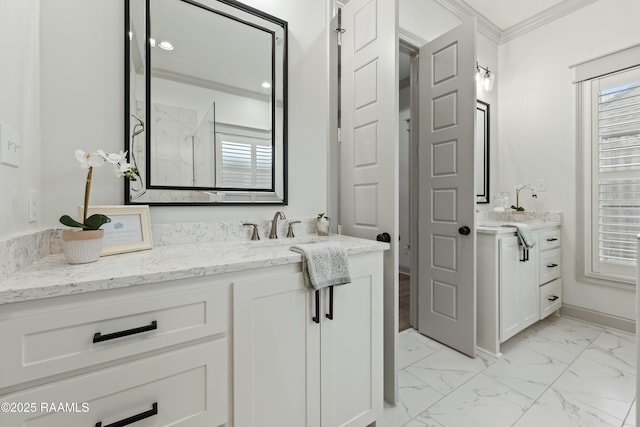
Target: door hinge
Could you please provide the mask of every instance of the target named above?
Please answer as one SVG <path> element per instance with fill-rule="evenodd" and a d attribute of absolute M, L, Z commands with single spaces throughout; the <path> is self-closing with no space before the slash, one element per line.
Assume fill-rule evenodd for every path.
<path fill-rule="evenodd" d="M 342 44 L 342 34 L 346 32 L 346 29 L 338 27 L 334 30 L 337 34 L 337 38 L 338 46 L 341 46 Z"/>

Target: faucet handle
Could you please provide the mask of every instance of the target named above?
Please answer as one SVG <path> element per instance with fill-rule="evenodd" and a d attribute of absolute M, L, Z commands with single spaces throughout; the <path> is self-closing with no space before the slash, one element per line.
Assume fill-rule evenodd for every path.
<path fill-rule="evenodd" d="M 252 235 L 251 240 L 260 240 L 259 232 L 256 223 L 243 223 L 244 226 L 253 226 L 253 231 Z"/>
<path fill-rule="evenodd" d="M 288 227 L 288 231 L 286 236 L 287 238 L 291 238 L 295 237 L 293 229 L 293 224 L 296 224 L 302 222 L 298 220 L 296 221 L 289 221 Z"/>

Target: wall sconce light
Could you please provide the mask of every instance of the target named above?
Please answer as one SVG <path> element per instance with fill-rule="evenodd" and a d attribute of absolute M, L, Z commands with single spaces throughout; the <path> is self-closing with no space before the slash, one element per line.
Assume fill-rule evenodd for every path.
<path fill-rule="evenodd" d="M 488 67 L 480 66 L 476 61 L 476 80 L 477 84 L 481 85 L 484 90 L 488 92 L 492 90 L 494 85 L 495 75 L 494 73 L 490 71 Z"/>

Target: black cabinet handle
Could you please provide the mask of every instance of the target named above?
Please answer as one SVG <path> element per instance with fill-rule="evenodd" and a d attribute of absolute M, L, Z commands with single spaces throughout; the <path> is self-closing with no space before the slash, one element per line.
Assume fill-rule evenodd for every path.
<path fill-rule="evenodd" d="M 95 333 L 93 339 L 93 343 L 105 341 L 119 338 L 127 336 L 141 333 L 158 329 L 157 321 L 152 321 L 150 325 L 112 333 L 103 335 L 99 332 Z"/>
<path fill-rule="evenodd" d="M 558 264 L 552 263 L 553 264 L 548 264 L 546 265 L 548 269 L 549 268 L 554 268 L 558 266 Z"/>
<path fill-rule="evenodd" d="M 547 300 L 552 301 L 556 301 L 558 298 L 559 300 L 559 297 L 554 295 L 553 295 L 547 298 L 549 299 Z"/>
<path fill-rule="evenodd" d="M 332 320 L 334 319 L 333 310 L 333 300 L 334 286 L 330 286 L 329 289 L 330 300 L 329 305 L 329 312 L 330 313 L 326 314 L 326 318 Z"/>
<path fill-rule="evenodd" d="M 559 240 L 556 238 L 547 238 L 546 241 L 551 242 Z"/>
<path fill-rule="evenodd" d="M 315 294 L 315 316 L 311 319 L 316 323 L 320 323 L 319 312 L 320 309 L 319 304 L 319 295 L 320 291 L 316 289 Z"/>
<path fill-rule="evenodd" d="M 127 418 L 105 426 L 104 427 L 123 427 L 152 416 L 157 415 L 158 411 L 158 405 L 156 401 L 152 405 L 152 409 L 133 416 Z M 103 427 L 102 422 L 100 421 L 95 424 L 95 427 Z"/>

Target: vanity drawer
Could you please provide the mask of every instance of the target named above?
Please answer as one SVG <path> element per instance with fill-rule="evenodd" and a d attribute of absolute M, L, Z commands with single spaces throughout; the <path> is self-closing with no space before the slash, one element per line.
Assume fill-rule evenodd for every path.
<path fill-rule="evenodd" d="M 539 284 L 543 284 L 560 277 L 561 273 L 561 249 L 557 248 L 549 251 L 540 252 L 539 257 Z"/>
<path fill-rule="evenodd" d="M 540 319 L 543 319 L 560 308 L 562 304 L 562 283 L 561 279 L 557 279 L 540 287 Z"/>
<path fill-rule="evenodd" d="M 2 425 L 12 426 L 41 427 L 95 426 L 100 421 L 104 427 L 135 415 L 146 418 L 133 424 L 143 426 L 218 426 L 227 422 L 228 394 L 228 342 L 226 337 L 215 341 L 188 347 L 156 356 L 128 363 L 2 397 L 0 400 L 16 406 L 30 404 L 29 411 L 7 412 L 2 413 Z M 55 412 L 49 408 L 53 404 L 69 405 L 65 411 Z M 158 413 L 153 414 L 154 406 Z"/>
<path fill-rule="evenodd" d="M 551 229 L 553 230 L 541 231 L 539 235 L 539 251 L 545 251 L 550 249 L 559 248 L 561 245 L 561 229 Z"/>
<path fill-rule="evenodd" d="M 99 364 L 216 334 L 225 334 L 228 330 L 230 299 L 230 286 L 212 283 L 207 286 L 185 286 L 195 281 L 181 281 L 181 290 L 177 291 L 173 288 L 152 291 L 112 293 L 108 296 L 95 296 L 90 299 L 75 299 L 71 296 L 58 299 L 50 308 L 0 320 L 0 388 Z M 199 285 L 205 280 L 199 278 L 194 282 Z"/>

